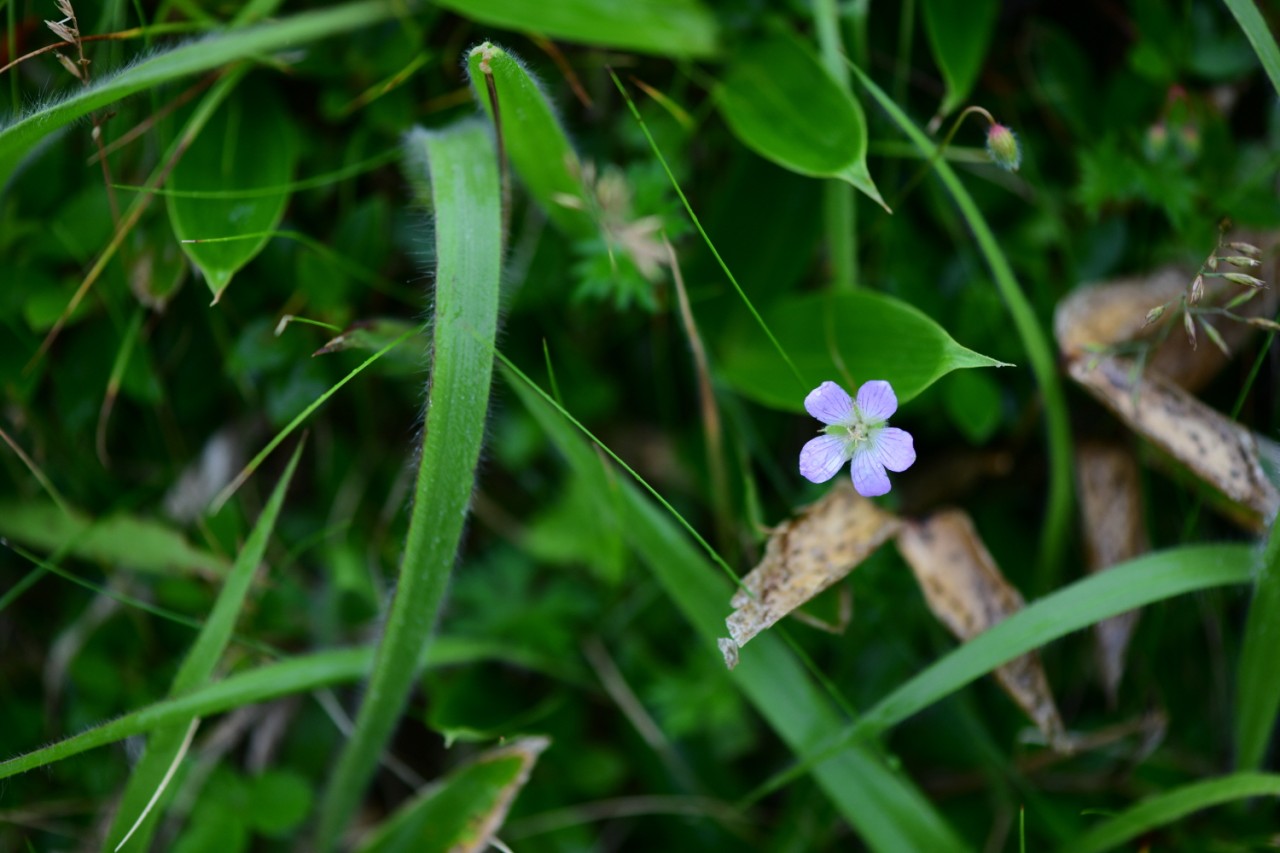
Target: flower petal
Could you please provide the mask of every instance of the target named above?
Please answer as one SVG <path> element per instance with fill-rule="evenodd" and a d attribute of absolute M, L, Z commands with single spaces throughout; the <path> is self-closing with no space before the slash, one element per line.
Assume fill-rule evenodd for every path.
<path fill-rule="evenodd" d="M 877 432 L 872 445 L 877 461 L 890 471 L 903 472 L 917 460 L 912 436 L 903 429 L 888 427 Z"/>
<path fill-rule="evenodd" d="M 870 423 L 883 422 L 893 415 L 898 406 L 896 396 L 889 382 L 882 380 L 872 380 L 863 384 L 857 393 L 857 404 L 865 420 Z"/>
<path fill-rule="evenodd" d="M 825 424 L 849 424 L 853 416 L 853 401 L 847 392 L 834 382 L 825 381 L 806 396 L 804 405 L 809 414 Z"/>
<path fill-rule="evenodd" d="M 822 483 L 832 478 L 850 457 L 850 451 L 848 442 L 836 436 L 822 435 L 806 443 L 800 454 L 799 467 L 802 476 L 814 483 Z"/>
<path fill-rule="evenodd" d="M 890 491 L 891 485 L 883 466 L 878 460 L 875 453 L 868 448 L 864 447 L 854 454 L 851 468 L 854 487 L 859 494 L 865 497 L 874 497 L 884 495 Z"/>

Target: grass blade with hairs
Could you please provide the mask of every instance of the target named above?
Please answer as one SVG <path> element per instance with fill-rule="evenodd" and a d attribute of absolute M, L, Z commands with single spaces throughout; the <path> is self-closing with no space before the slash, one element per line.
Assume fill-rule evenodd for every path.
<path fill-rule="evenodd" d="M 497 96 L 503 139 L 510 162 L 533 198 L 559 230 L 576 239 L 593 237 L 598 230 L 591 216 L 583 189 L 581 163 L 541 86 L 515 57 L 493 44 L 486 42 L 470 50 L 467 59 L 467 68 L 474 95 L 492 121 L 495 107 L 488 90 L 491 81 Z"/>
<path fill-rule="evenodd" d="M 473 488 L 489 400 L 497 320 L 501 258 L 501 196 L 495 152 L 488 127 L 468 122 L 436 133 L 418 129 L 409 134 L 407 167 L 412 178 L 425 186 L 428 177 L 435 220 L 437 269 L 434 299 L 433 357 L 423 441 L 410 523 L 397 588 L 352 736 L 341 753 L 321 803 L 317 849 L 332 849 L 356 808 L 398 720 L 416 676 L 419 652 L 431 633 L 455 557 Z"/>
<path fill-rule="evenodd" d="M 235 61 L 343 33 L 387 19 L 396 12 L 396 3 L 368 0 L 302 14 L 189 42 L 102 77 L 93 85 L 77 89 L 67 97 L 51 101 L 25 113 L 0 130 L 0 190 L 4 186 L 23 158 L 45 137 L 72 122 L 123 98 L 179 78 L 208 71 Z"/>
<path fill-rule="evenodd" d="M 257 568 L 261 562 L 303 447 L 300 442 L 225 581 L 209 616 L 174 678 L 169 696 L 186 694 L 208 681 L 228 644 Z M 150 804 L 173 762 L 177 760 L 186 736 L 187 724 L 180 722 L 154 730 L 140 761 L 134 766 L 107 836 L 107 846 L 114 850 L 146 851 L 170 790 L 148 810 Z"/>

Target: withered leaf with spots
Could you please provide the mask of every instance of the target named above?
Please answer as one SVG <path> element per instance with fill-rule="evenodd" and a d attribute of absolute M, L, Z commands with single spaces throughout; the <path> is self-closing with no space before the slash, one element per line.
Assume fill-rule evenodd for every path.
<path fill-rule="evenodd" d="M 737 664 L 738 647 L 844 577 L 897 531 L 900 523 L 895 516 L 880 509 L 871 501 L 858 495 L 846 478 L 841 478 L 826 496 L 802 510 L 793 518 L 772 531 L 763 559 L 743 580 L 744 589 L 738 591 L 730 603 L 736 610 L 725 620 L 732 638 L 720 640 L 720 648 L 730 669 Z"/>
<path fill-rule="evenodd" d="M 968 515 L 961 510 L 951 509 L 941 511 L 921 521 L 904 523 L 897 537 L 897 546 L 914 573 L 930 610 L 949 631 L 962 641 L 971 639 L 1024 607 L 1023 597 L 1004 577 L 977 533 Z M 1067 748 L 1064 728 L 1038 654 L 1031 651 L 996 669 L 995 674 L 1002 687 L 1029 716 L 1051 746 L 1057 749 Z"/>
<path fill-rule="evenodd" d="M 1147 552 L 1149 548 L 1142 506 L 1138 464 L 1132 451 L 1123 445 L 1086 441 L 1076 448 L 1076 465 L 1082 523 L 1088 571 L 1097 572 Z M 1104 689 L 1111 705 L 1115 706 L 1120 681 L 1123 677 L 1127 648 L 1139 617 L 1139 610 L 1134 610 L 1100 621 L 1094 625 L 1096 656 Z"/>
<path fill-rule="evenodd" d="M 1069 375 L 1116 414 L 1125 423 L 1226 500 L 1220 508 L 1249 529 L 1261 532 L 1280 508 L 1280 493 L 1263 468 L 1274 456 L 1268 442 L 1158 375 L 1139 376 L 1133 361 L 1117 357 L 1100 359 L 1094 367 L 1084 358 L 1068 363 Z"/>

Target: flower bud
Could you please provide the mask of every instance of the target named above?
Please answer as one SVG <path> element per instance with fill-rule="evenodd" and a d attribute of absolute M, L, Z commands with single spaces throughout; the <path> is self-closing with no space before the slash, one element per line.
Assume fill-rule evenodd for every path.
<path fill-rule="evenodd" d="M 1015 136 L 1009 128 L 997 123 L 991 125 L 988 132 L 986 143 L 986 147 L 991 160 L 998 166 L 1008 171 L 1017 171 L 1021 161 L 1021 151 Z"/>
<path fill-rule="evenodd" d="M 1158 320 L 1164 312 L 1166 307 L 1165 305 L 1160 305 L 1147 312 L 1143 327 L 1150 325 Z"/>
<path fill-rule="evenodd" d="M 1253 268 L 1261 266 L 1261 262 L 1254 258 L 1242 256 L 1226 256 L 1221 259 L 1232 265 L 1241 268 Z"/>
<path fill-rule="evenodd" d="M 1197 342 L 1194 322 L 1189 311 L 1184 311 L 1183 315 L 1184 319 L 1184 327 L 1189 343 L 1193 350 L 1197 348 Z"/>
<path fill-rule="evenodd" d="M 1257 256 L 1261 254 L 1261 250 L 1256 246 L 1250 243 L 1237 241 L 1228 243 L 1230 248 L 1248 255 Z"/>
<path fill-rule="evenodd" d="M 1204 284 L 1203 275 L 1197 275 L 1193 281 L 1190 291 L 1189 302 L 1192 304 L 1198 303 L 1203 296 Z"/>
<path fill-rule="evenodd" d="M 1169 143 L 1169 135 L 1167 127 L 1163 122 L 1158 122 L 1147 129 L 1144 140 L 1144 150 L 1149 160 L 1159 160 L 1167 151 Z"/>
<path fill-rule="evenodd" d="M 1253 276 L 1241 273 L 1229 273 L 1220 274 L 1225 278 L 1235 283 L 1251 287 L 1264 287 L 1266 282 Z"/>

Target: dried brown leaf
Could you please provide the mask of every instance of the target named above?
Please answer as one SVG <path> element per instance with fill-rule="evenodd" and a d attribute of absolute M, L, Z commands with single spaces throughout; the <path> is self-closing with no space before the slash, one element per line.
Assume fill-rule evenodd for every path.
<path fill-rule="evenodd" d="M 922 521 L 905 523 L 897 537 L 898 548 L 914 573 L 931 612 L 962 642 L 971 639 L 1024 607 L 1023 597 L 1003 576 L 976 531 L 968 515 L 961 510 L 952 509 L 939 512 Z M 995 674 L 1002 687 L 1029 716 L 1054 749 L 1067 748 L 1067 737 L 1038 654 L 1031 651 L 998 668 Z"/>
<path fill-rule="evenodd" d="M 1079 445 L 1076 454 L 1077 479 L 1088 571 L 1097 572 L 1147 552 L 1149 548 L 1142 506 L 1139 469 L 1132 451 L 1121 445 L 1090 442 Z M 1139 617 L 1139 610 L 1134 610 L 1101 621 L 1094 626 L 1096 656 L 1104 689 L 1113 708 L 1124 672 L 1127 649 Z"/>
<path fill-rule="evenodd" d="M 1116 357 L 1101 359 L 1092 367 L 1085 358 L 1068 363 L 1068 374 L 1132 428 L 1225 499 L 1227 513 L 1250 529 L 1261 532 L 1280 507 L 1280 493 L 1264 472 L 1259 438 L 1249 430 L 1210 407 L 1161 376 L 1149 375 L 1140 379 L 1131 360 Z"/>
<path fill-rule="evenodd" d="M 743 580 L 744 589 L 738 591 L 730 602 L 736 610 L 725 620 L 732 639 L 720 640 L 720 646 L 730 669 L 737 663 L 737 648 L 844 577 L 897 531 L 900 525 L 897 517 L 880 509 L 871 501 L 858 495 L 845 477 L 821 499 L 800 511 L 795 517 L 774 529 L 768 541 L 763 559 Z"/>

